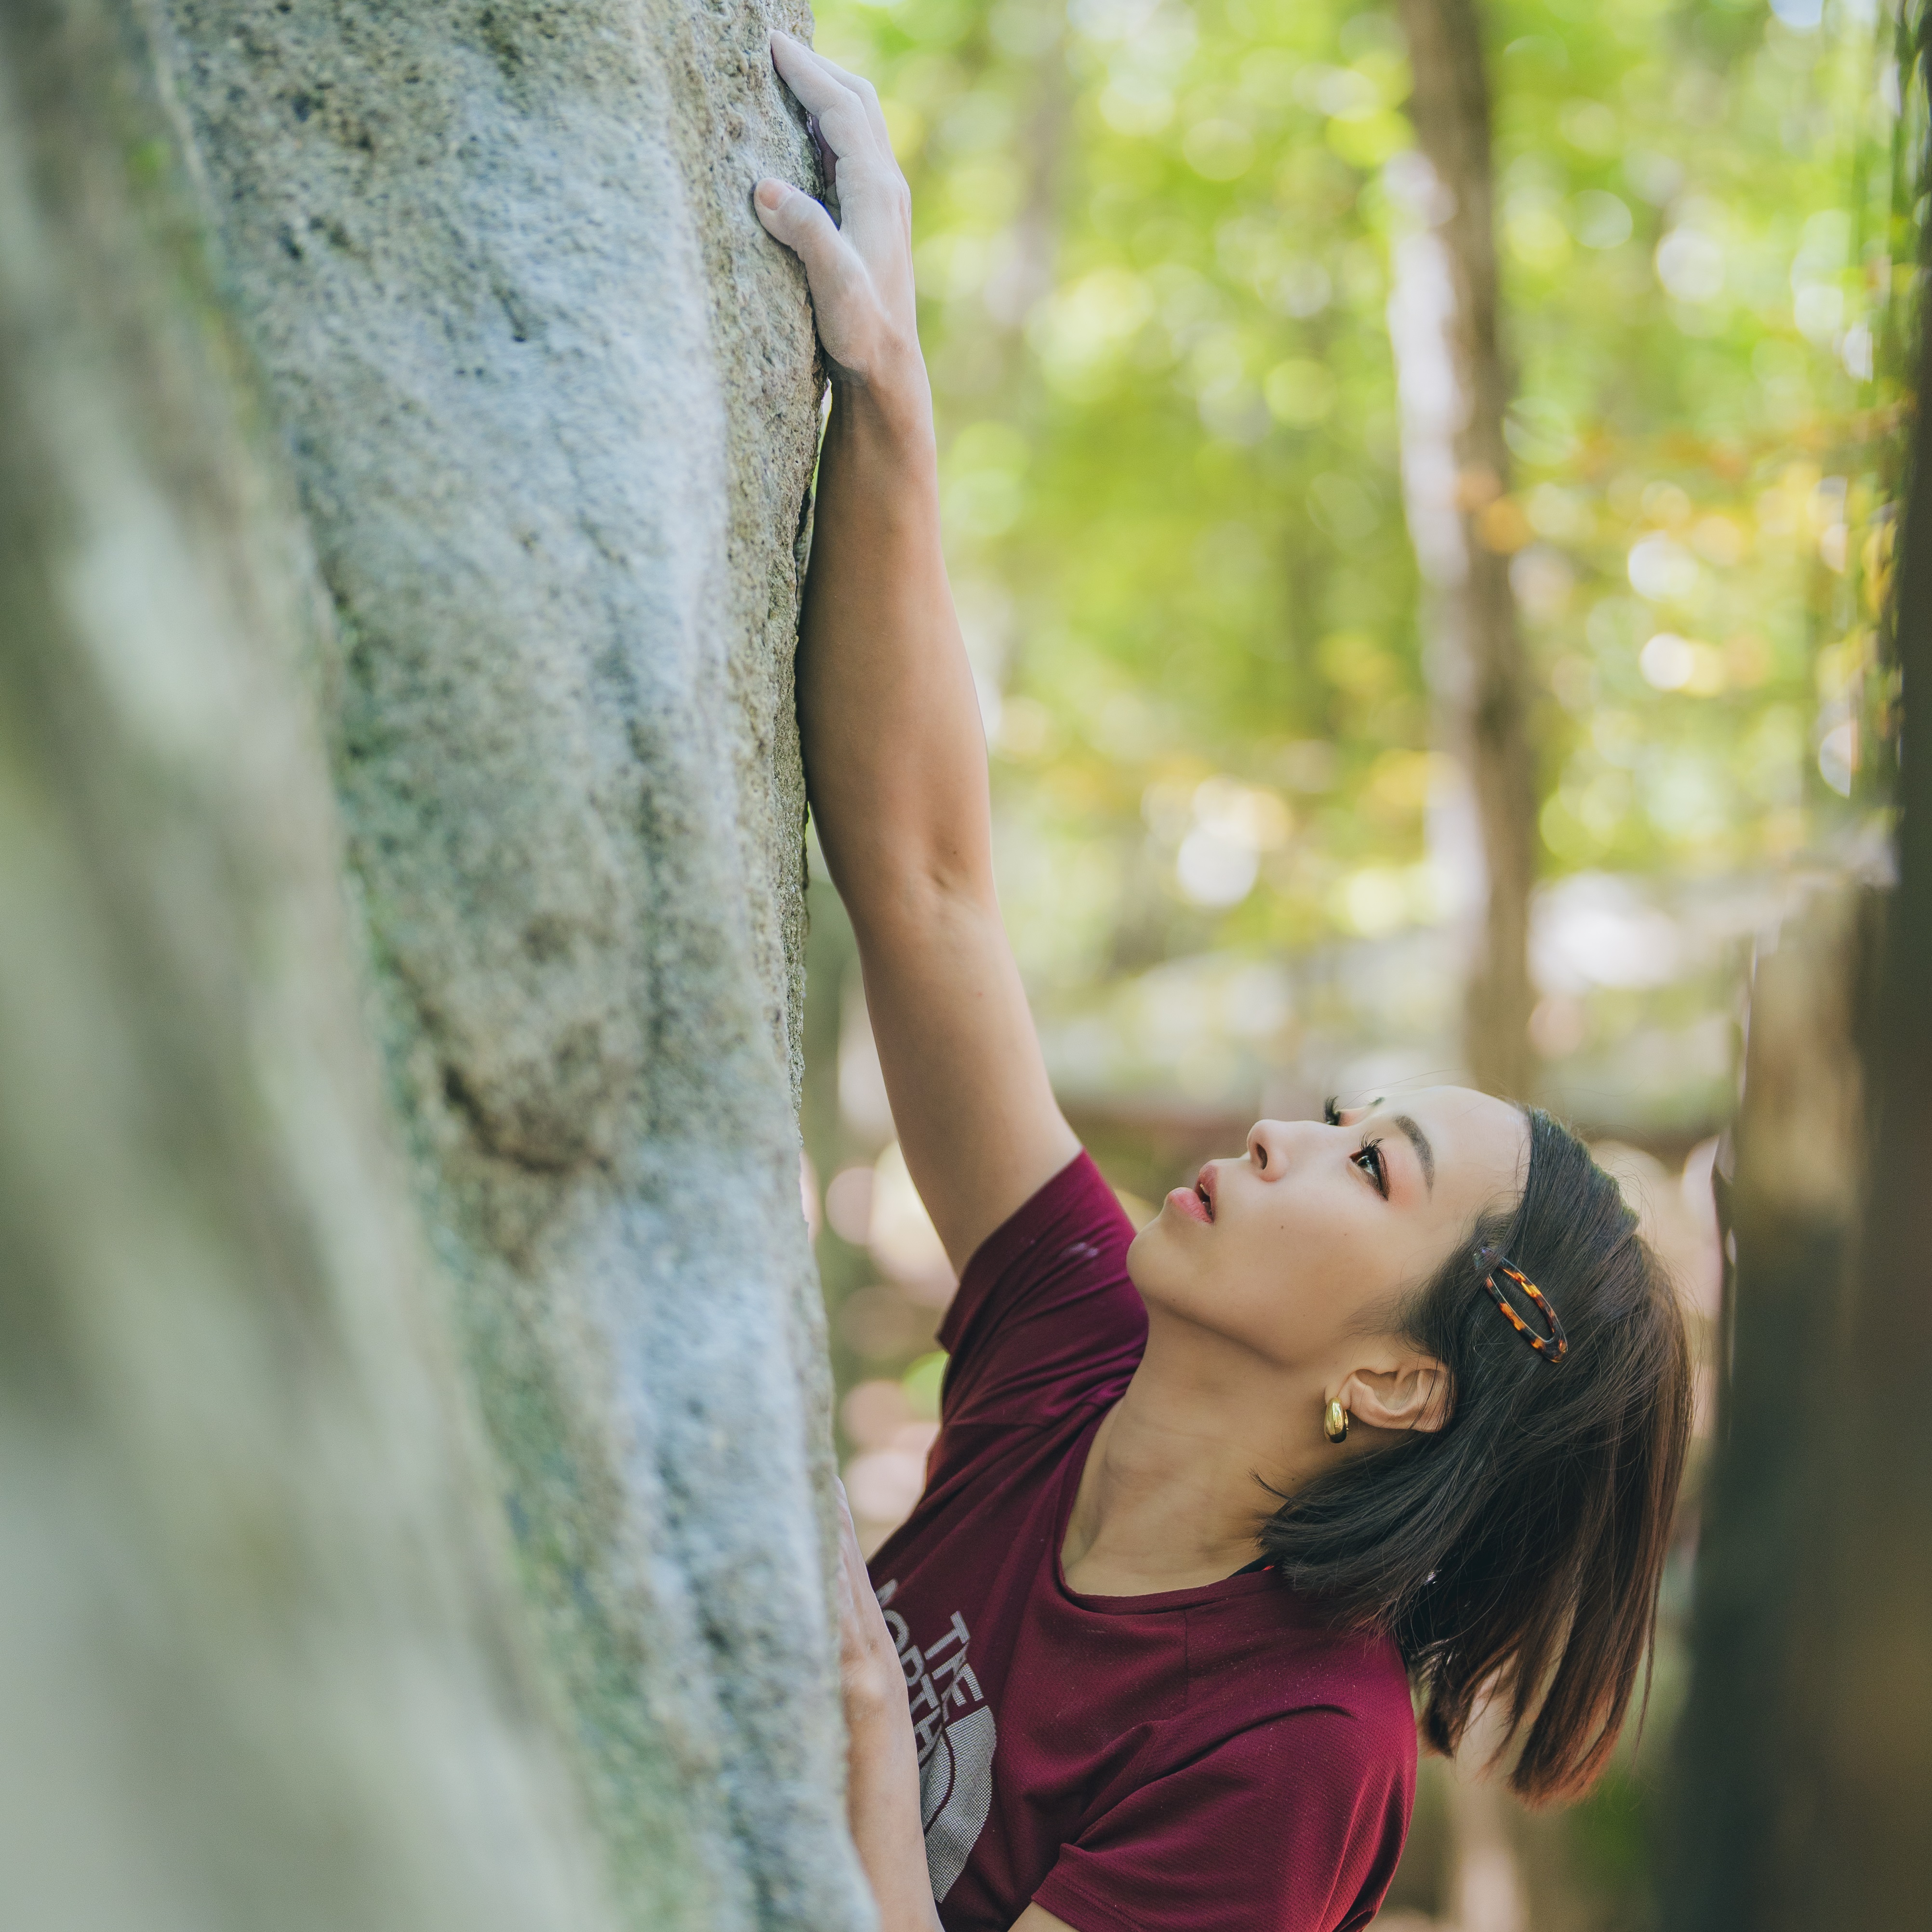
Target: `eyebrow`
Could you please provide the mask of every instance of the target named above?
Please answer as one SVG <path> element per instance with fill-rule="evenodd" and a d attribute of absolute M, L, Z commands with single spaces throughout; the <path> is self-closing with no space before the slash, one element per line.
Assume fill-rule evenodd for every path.
<path fill-rule="evenodd" d="M 1394 1116 L 1394 1124 L 1411 1142 L 1420 1166 L 1428 1191 L 1432 1195 L 1435 1174 L 1435 1160 L 1432 1144 L 1420 1125 L 1412 1118 L 1404 1114 Z"/>

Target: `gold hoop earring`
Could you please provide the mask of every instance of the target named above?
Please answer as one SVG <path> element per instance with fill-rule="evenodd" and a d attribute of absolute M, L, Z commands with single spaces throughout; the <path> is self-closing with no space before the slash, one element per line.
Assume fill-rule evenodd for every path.
<path fill-rule="evenodd" d="M 1342 1406 L 1338 1399 L 1330 1398 L 1326 1406 L 1323 1424 L 1324 1436 L 1331 1444 L 1339 1445 L 1345 1441 L 1348 1432 L 1351 1418 L 1349 1412 Z"/>

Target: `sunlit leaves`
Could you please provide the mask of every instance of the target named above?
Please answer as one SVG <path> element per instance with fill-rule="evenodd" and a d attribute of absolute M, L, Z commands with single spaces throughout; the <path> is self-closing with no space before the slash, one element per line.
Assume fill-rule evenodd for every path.
<path fill-rule="evenodd" d="M 1405 228 L 1406 52 L 1390 11 L 1344 0 L 826 0 L 820 42 L 874 76 L 914 190 L 922 331 L 935 376 L 948 538 L 962 584 L 997 587 L 998 623 L 974 620 L 1004 818 L 1002 878 L 1028 970 L 1046 985 L 1232 940 L 1292 946 L 1439 916 L 1426 796 L 1432 707 L 1419 645 L 1418 586 L 1402 516 L 1388 320 L 1390 250 Z M 1761 867 L 1850 824 L 1888 715 L 1881 644 L 1900 388 L 1920 231 L 1926 112 L 1920 74 L 1898 62 L 1880 0 L 1490 0 L 1498 238 L 1516 393 L 1505 430 L 1516 474 L 1480 502 L 1477 540 L 1505 556 L 1533 652 L 1544 869 Z M 1276 797 L 1283 816 L 1264 839 L 1198 800 Z M 1147 800 L 1184 800 L 1155 827 Z"/>

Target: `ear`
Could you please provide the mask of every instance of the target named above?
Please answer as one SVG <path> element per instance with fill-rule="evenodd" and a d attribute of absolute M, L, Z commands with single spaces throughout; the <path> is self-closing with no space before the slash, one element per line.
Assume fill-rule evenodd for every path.
<path fill-rule="evenodd" d="M 1364 1426 L 1396 1432 L 1434 1432 L 1444 1427 L 1451 1407 L 1450 1378 L 1445 1366 L 1432 1356 L 1416 1354 L 1400 1358 L 1391 1367 L 1358 1367 L 1344 1379 L 1336 1394 L 1345 1409 Z"/>

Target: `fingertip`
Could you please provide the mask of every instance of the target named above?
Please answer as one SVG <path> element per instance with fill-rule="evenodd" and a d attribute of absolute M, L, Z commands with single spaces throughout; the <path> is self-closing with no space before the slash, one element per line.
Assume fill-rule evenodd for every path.
<path fill-rule="evenodd" d="M 758 206 L 767 212 L 776 212 L 784 203 L 791 190 L 788 184 L 774 178 L 764 178 L 755 186 L 754 198 Z"/>

